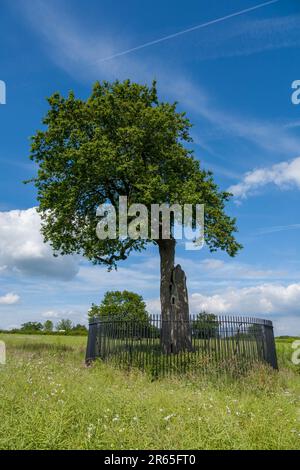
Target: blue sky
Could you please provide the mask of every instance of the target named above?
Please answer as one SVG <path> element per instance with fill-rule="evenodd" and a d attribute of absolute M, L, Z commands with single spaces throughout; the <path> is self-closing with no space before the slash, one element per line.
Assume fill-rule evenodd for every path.
<path fill-rule="evenodd" d="M 23 185 L 22 181 L 34 175 L 35 167 L 29 160 L 29 138 L 41 125 L 41 119 L 47 109 L 46 97 L 57 91 L 65 94 L 72 89 L 78 96 L 87 97 L 95 80 L 129 79 L 149 83 L 156 78 L 161 99 L 179 102 L 180 109 L 185 110 L 193 123 L 194 150 L 202 165 L 213 170 L 218 183 L 223 190 L 230 188 L 235 195 L 227 210 L 238 219 L 239 238 L 245 249 L 234 260 L 221 252 L 211 255 L 206 248 L 199 252 L 187 252 L 179 247 L 178 260 L 187 273 L 191 310 L 194 314 L 204 308 L 220 313 L 245 314 L 274 319 L 277 334 L 300 334 L 300 259 L 299 228 L 300 152 L 299 147 L 300 107 L 291 103 L 292 81 L 300 79 L 299 60 L 300 34 L 300 4 L 298 0 L 281 0 L 254 10 L 175 36 L 175 33 L 260 5 L 259 0 L 136 1 L 56 0 L 0 0 L 1 11 L 0 22 L 0 77 L 7 85 L 7 104 L 0 106 L 0 327 L 12 327 L 26 321 L 69 317 L 75 322 L 85 322 L 87 310 L 92 302 L 100 302 L 105 290 L 128 288 L 144 295 L 151 313 L 159 310 L 159 262 L 156 249 L 151 246 L 145 253 L 133 255 L 117 272 L 107 273 L 104 268 L 93 267 L 79 258 L 54 259 L 49 247 L 43 245 L 39 232 L 39 220 L 35 212 L 36 196 L 33 186 Z M 174 37 L 124 54 L 120 53 L 170 35 Z"/>

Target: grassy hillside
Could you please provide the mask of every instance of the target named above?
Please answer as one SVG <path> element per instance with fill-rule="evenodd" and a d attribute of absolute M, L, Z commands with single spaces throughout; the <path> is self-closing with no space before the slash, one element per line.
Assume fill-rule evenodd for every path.
<path fill-rule="evenodd" d="M 176 378 L 153 381 L 138 372 L 124 373 L 99 362 L 87 369 L 83 362 L 86 338 L 73 337 L 0 335 L 0 339 L 7 343 L 7 366 L 0 366 L 0 449 L 216 449 L 300 449 L 300 371 L 288 361 L 292 352 L 290 342 L 278 341 L 280 372 L 276 373 L 261 366 L 247 376 L 235 381 L 194 377 Z"/>

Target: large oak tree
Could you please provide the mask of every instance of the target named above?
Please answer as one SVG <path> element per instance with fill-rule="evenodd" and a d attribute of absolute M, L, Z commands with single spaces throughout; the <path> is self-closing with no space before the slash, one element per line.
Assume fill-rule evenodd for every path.
<path fill-rule="evenodd" d="M 96 83 L 88 100 L 77 99 L 73 92 L 66 98 L 57 93 L 48 99 L 50 108 L 43 121 L 44 127 L 33 137 L 31 157 L 39 166 L 37 177 L 33 179 L 38 191 L 39 211 L 42 218 L 42 231 L 45 241 L 49 241 L 56 253 L 67 254 L 80 253 L 94 263 L 105 265 L 110 269 L 117 266 L 118 262 L 127 259 L 131 252 L 143 250 L 149 242 L 158 245 L 161 262 L 161 313 L 166 325 L 175 316 L 170 289 L 174 275 L 176 241 L 170 232 L 170 239 L 143 240 L 139 239 L 98 239 L 96 233 L 97 218 L 96 209 L 99 205 L 109 202 L 118 210 L 119 196 L 127 196 L 129 206 L 133 203 L 142 203 L 150 209 L 151 204 L 205 204 L 205 242 L 211 251 L 224 250 L 233 257 L 241 247 L 235 239 L 236 221 L 225 213 L 225 205 L 232 195 L 219 190 L 213 179 L 212 173 L 201 168 L 200 164 L 185 144 L 191 141 L 190 132 L 191 125 L 185 114 L 177 111 L 177 105 L 159 101 L 155 83 L 150 87 L 128 81 Z M 188 341 L 183 338 L 187 331 L 176 332 L 167 327 L 163 339 L 165 352 L 175 352 L 188 347 Z"/>

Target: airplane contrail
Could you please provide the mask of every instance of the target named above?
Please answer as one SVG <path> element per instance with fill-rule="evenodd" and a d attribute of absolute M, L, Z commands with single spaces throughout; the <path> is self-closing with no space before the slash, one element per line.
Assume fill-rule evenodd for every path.
<path fill-rule="evenodd" d="M 98 63 L 110 60 L 130 53 L 153 45 L 163 42 L 187 33 L 200 29 L 205 28 L 211 25 L 219 23 L 234 17 L 240 16 L 247 13 L 255 10 L 260 9 L 269 5 L 277 3 L 282 0 L 271 0 L 243 10 L 209 21 L 181 31 L 171 34 L 149 42 L 143 44 L 112 55 L 98 60 L 94 63 Z"/>
<path fill-rule="evenodd" d="M 293 230 L 297 230 L 300 229 L 300 224 L 289 224 L 291 225 L 281 226 L 276 226 L 265 228 L 260 229 L 255 233 L 258 235 L 263 235 L 275 233 L 283 231 Z"/>

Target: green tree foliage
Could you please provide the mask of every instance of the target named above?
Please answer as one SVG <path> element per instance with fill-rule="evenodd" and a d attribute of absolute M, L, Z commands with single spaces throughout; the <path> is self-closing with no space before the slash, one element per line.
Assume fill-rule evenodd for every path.
<path fill-rule="evenodd" d="M 128 204 L 142 203 L 150 207 L 152 203 L 205 204 L 206 243 L 213 252 L 220 247 L 234 257 L 240 246 L 232 235 L 236 231 L 235 220 L 225 214 L 224 207 L 230 197 L 229 193 L 220 191 L 213 180 L 212 173 L 201 169 L 199 161 L 194 158 L 192 151 L 185 148 L 184 143 L 192 141 L 189 132 L 191 125 L 185 114 L 176 111 L 176 104 L 159 102 L 155 82 L 151 88 L 127 81 L 122 82 L 95 84 L 92 94 L 86 101 L 76 98 L 72 91 L 66 99 L 57 93 L 48 99 L 50 108 L 43 122 L 46 127 L 33 137 L 31 157 L 39 166 L 38 175 L 33 179 L 38 191 L 39 210 L 43 221 L 42 231 L 46 241 L 50 241 L 55 251 L 65 254 L 81 253 L 94 262 L 112 267 L 119 261 L 127 258 L 131 251 L 144 249 L 146 244 L 144 240 L 99 240 L 96 236 L 96 207 L 108 201 L 118 208 L 118 196 L 128 196 Z"/>
<path fill-rule="evenodd" d="M 54 328 L 54 323 L 50 320 L 46 320 L 43 324 L 39 322 L 28 322 L 23 324 L 20 329 L 11 330 L 12 333 L 29 334 L 35 334 L 42 335 L 46 334 L 57 334 L 61 331 L 68 335 L 75 336 L 87 336 L 88 330 L 86 326 L 81 324 L 73 325 L 71 320 L 63 319 L 55 326 L 56 333 L 55 333 Z"/>
<path fill-rule="evenodd" d="M 39 332 L 43 330 L 43 324 L 39 322 L 28 322 L 21 325 L 21 329 L 19 329 L 23 332 Z"/>
<path fill-rule="evenodd" d="M 88 332 L 88 331 L 85 325 L 80 324 L 76 324 L 78 325 L 73 326 L 71 332 L 72 335 L 79 336 L 86 336 Z"/>
<path fill-rule="evenodd" d="M 46 332 L 53 332 L 54 326 L 52 321 L 50 320 L 46 320 L 43 326 L 43 331 Z"/>
<path fill-rule="evenodd" d="M 145 322 L 149 322 L 149 316 L 146 309 L 146 305 L 141 296 L 135 293 L 126 290 L 124 291 L 107 291 L 104 298 L 99 306 L 95 305 L 92 305 L 89 314 L 90 319 L 103 319 L 121 320 Z"/>
<path fill-rule="evenodd" d="M 103 300 L 99 306 L 93 304 L 89 312 L 89 316 L 90 320 L 97 320 L 97 319 L 108 322 L 108 334 L 111 334 L 115 337 L 122 337 L 127 336 L 132 337 L 144 337 L 153 336 L 158 337 L 159 333 L 156 327 L 151 324 L 150 317 L 146 309 L 146 305 L 141 296 L 135 293 L 126 290 L 124 291 L 112 291 L 106 292 Z"/>
<path fill-rule="evenodd" d="M 219 334 L 219 324 L 217 316 L 213 314 L 204 312 L 198 314 L 196 320 L 193 321 L 192 326 L 193 331 L 193 335 L 198 338 L 203 339 L 217 338 Z"/>
<path fill-rule="evenodd" d="M 67 332 L 67 333 L 71 331 L 73 327 L 72 322 L 71 320 L 67 319 L 62 319 L 57 323 L 56 328 L 57 331 L 63 331 Z"/>

